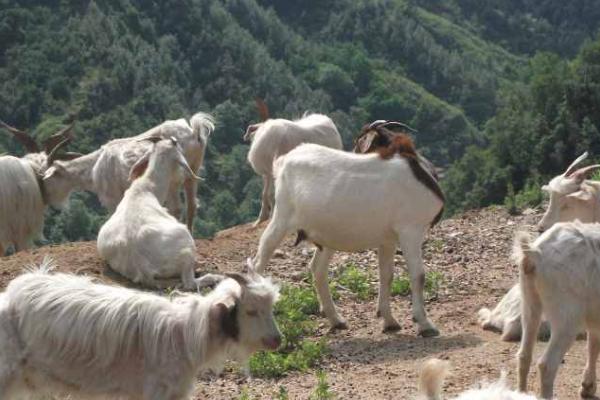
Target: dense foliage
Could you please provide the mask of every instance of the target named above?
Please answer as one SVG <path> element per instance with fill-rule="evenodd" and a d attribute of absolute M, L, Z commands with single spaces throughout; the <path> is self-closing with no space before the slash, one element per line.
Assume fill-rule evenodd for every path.
<path fill-rule="evenodd" d="M 454 163 L 446 184 L 452 210 L 503 201 L 511 179 L 517 192 L 534 176 L 555 172 L 581 148 L 596 145 L 597 122 L 594 59 L 597 45 L 588 45 L 572 63 L 550 54 L 540 54 L 528 62 L 528 55 L 541 48 L 569 56 L 598 27 L 597 9 L 590 0 L 532 2 L 507 0 L 487 4 L 468 0 L 330 0 L 325 8 L 321 1 L 253 0 L 112 0 L 99 2 L 84 0 L 0 0 L 0 118 L 42 138 L 60 126 L 67 116 L 77 115 L 75 150 L 88 153 L 112 138 L 135 135 L 166 119 L 188 117 L 198 110 L 212 112 L 219 122 L 210 140 L 204 174 L 207 180 L 200 185 L 201 206 L 195 232 L 207 236 L 224 227 L 251 220 L 258 214 L 260 182 L 246 163 L 247 145 L 240 140 L 247 124 L 257 120 L 254 97 L 265 98 L 273 116 L 295 118 L 307 110 L 329 114 L 337 123 L 347 147 L 362 124 L 377 118 L 398 119 L 416 127 L 418 147 L 439 166 Z M 78 194 L 67 213 L 50 212 L 45 234 L 50 241 L 92 239 L 105 216 L 94 195 Z M 0 135 L 0 150 L 22 155 L 22 150 L 6 135 Z"/>

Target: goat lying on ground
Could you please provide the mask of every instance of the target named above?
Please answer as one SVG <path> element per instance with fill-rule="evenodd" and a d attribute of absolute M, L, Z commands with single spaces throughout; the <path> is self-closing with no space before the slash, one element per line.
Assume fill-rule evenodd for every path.
<path fill-rule="evenodd" d="M 43 188 L 40 183 L 48 162 L 57 159 L 68 159 L 73 157 L 72 153 L 59 153 L 60 148 L 70 139 L 72 124 L 44 141 L 44 146 L 42 150 L 32 137 L 25 132 L 19 130 L 0 121 L 0 127 L 12 133 L 13 137 L 21 143 L 28 153 L 21 158 L 0 154 L 0 257 L 4 255 L 7 248 L 12 245 L 15 251 L 20 251 L 31 247 L 33 240 L 42 236 L 45 208 L 48 204 Z"/>
<path fill-rule="evenodd" d="M 169 400 L 189 399 L 198 373 L 204 370 L 219 368 L 228 357 L 245 361 L 255 350 L 276 349 L 280 343 L 280 334 L 273 317 L 273 306 L 278 296 L 278 289 L 269 281 L 255 274 L 247 276 L 233 274 L 218 285 L 215 290 L 205 296 L 188 294 L 169 298 L 125 288 L 94 283 L 90 278 L 48 272 L 51 263 L 45 261 L 39 268 L 14 279 L 0 297 L 0 398 L 4 400 L 21 399 L 23 394 L 45 395 L 52 394 L 82 398 L 97 396 L 114 399 Z"/>
<path fill-rule="evenodd" d="M 99 231 L 97 242 L 99 254 L 112 268 L 133 281 L 151 287 L 165 287 L 172 286 L 169 278 L 180 277 L 185 289 L 192 290 L 201 286 L 215 284 L 216 277 L 209 274 L 197 280 L 194 277 L 196 247 L 189 230 L 172 216 L 163 206 L 170 184 L 178 176 L 181 167 L 190 178 L 199 179 L 190 168 L 175 138 L 162 140 L 159 136 L 147 139 L 156 143 L 138 161 L 131 169 L 130 178 L 133 182 L 125 194 L 115 212 Z"/>
<path fill-rule="evenodd" d="M 549 193 L 550 201 L 546 212 L 538 225 L 538 230 L 542 233 L 557 222 L 573 221 L 577 219 L 582 222 L 600 222 L 600 182 L 586 180 L 590 175 L 600 167 L 600 165 L 596 165 L 575 169 L 587 156 L 587 152 L 579 157 L 568 167 L 564 173 L 552 179 L 548 185 L 544 185 L 542 189 Z M 521 291 L 517 283 L 502 299 L 494 309 L 482 308 L 479 312 L 479 321 L 482 328 L 502 332 L 502 340 L 509 341 L 515 341 L 520 339 L 522 330 L 521 323 Z M 550 329 L 547 321 L 543 318 L 539 332 L 539 337 L 543 339 L 548 338 L 550 334 Z"/>
<path fill-rule="evenodd" d="M 423 298 L 424 275 L 421 247 L 427 228 L 439 220 L 443 211 L 444 197 L 436 181 L 419 162 L 410 137 L 399 133 L 391 143 L 374 154 L 353 154 L 313 144 L 302 144 L 275 162 L 276 203 L 272 219 L 263 233 L 254 262 L 258 272 L 263 271 L 274 251 L 286 234 L 299 231 L 299 237 L 315 243 L 317 247 L 311 265 L 321 306 L 333 329 L 346 327 L 346 323 L 338 314 L 333 303 L 327 281 L 328 264 L 335 250 L 356 251 L 377 247 L 379 252 L 380 285 L 377 312 L 384 320 L 384 330 L 396 330 L 401 328 L 392 315 L 390 305 L 390 292 L 393 275 L 394 252 L 399 241 L 407 262 L 411 281 L 413 316 L 418 325 L 418 333 L 424 336 L 439 335 L 438 331 L 426 316 Z"/>
<path fill-rule="evenodd" d="M 557 371 L 565 354 L 583 327 L 587 330 L 588 356 L 581 389 L 581 397 L 592 397 L 596 391 L 596 364 L 600 350 L 600 248 L 600 223 L 584 224 L 577 222 L 557 223 L 534 241 L 525 232 L 516 233 L 513 253 L 513 257 L 519 268 L 519 276 L 522 295 L 522 314 L 523 334 L 518 355 L 518 389 L 526 392 L 527 384 L 527 377 L 540 322 L 543 313 L 549 322 L 552 332 L 549 344 L 538 363 L 542 398 L 551 399 L 553 395 L 553 385 Z"/>
<path fill-rule="evenodd" d="M 420 376 L 420 394 L 419 400 L 442 400 L 441 394 L 443 382 L 448 372 L 448 362 L 437 359 L 433 359 L 424 363 Z M 468 390 L 458 395 L 452 400 L 538 400 L 533 396 L 513 391 L 509 389 L 503 376 L 499 381 L 489 384 L 483 384 L 481 387 Z"/>
<path fill-rule="evenodd" d="M 150 143 L 144 138 L 159 136 L 165 139 L 175 137 L 181 145 L 185 158 L 196 175 L 202 165 L 209 134 L 215 129 L 211 115 L 198 113 L 191 118 L 189 123 L 184 119 L 166 121 L 159 125 L 135 137 L 112 140 L 97 150 L 80 158 L 67 162 L 54 162 L 43 177 L 48 196 L 54 204 L 65 202 L 73 189 L 88 190 L 97 194 L 102 205 L 112 212 L 117 207 L 130 183 L 128 179 L 131 168 L 150 148 Z M 182 182 L 185 190 L 187 209 L 186 213 L 188 230 L 192 230 L 197 205 L 196 200 L 197 180 L 180 176 L 169 184 L 165 203 L 171 214 L 179 218 L 181 213 L 180 189 Z"/>
<path fill-rule="evenodd" d="M 306 115 L 300 119 L 293 121 L 285 119 L 268 119 L 268 112 L 265 103 L 258 101 L 259 108 L 263 122 L 251 125 L 247 129 L 243 139 L 252 141 L 248 154 L 248 160 L 255 172 L 263 178 L 263 188 L 260 213 L 255 225 L 267 220 L 270 216 L 272 206 L 273 170 L 273 162 L 276 158 L 285 154 L 302 143 L 313 143 L 337 149 L 342 149 L 342 142 L 341 137 L 334 123 L 329 117 L 319 114 L 312 114 Z"/>

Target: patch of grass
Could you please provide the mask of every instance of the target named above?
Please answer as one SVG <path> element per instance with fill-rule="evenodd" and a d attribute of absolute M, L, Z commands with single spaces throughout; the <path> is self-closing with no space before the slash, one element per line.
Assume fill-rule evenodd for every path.
<path fill-rule="evenodd" d="M 317 376 L 318 382 L 316 387 L 312 394 L 310 395 L 309 400 L 330 400 L 335 398 L 335 395 L 331 392 L 330 387 L 327 381 L 327 377 L 325 372 L 321 370 L 317 372 Z"/>
<path fill-rule="evenodd" d="M 289 396 L 287 390 L 283 385 L 279 386 L 279 389 L 274 398 L 276 400 L 288 400 L 289 398 Z"/>
<path fill-rule="evenodd" d="M 424 295 L 426 299 L 433 299 L 438 297 L 438 292 L 444 279 L 443 273 L 436 271 L 426 272 L 425 279 Z M 408 276 L 403 274 L 403 275 L 393 279 L 391 289 L 392 296 L 406 296 L 411 293 L 410 286 L 410 280 Z"/>
<path fill-rule="evenodd" d="M 310 340 L 305 337 L 315 334 L 316 324 L 310 316 L 318 313 L 319 305 L 316 294 L 313 288 L 299 287 L 284 285 L 281 291 L 281 297 L 275 307 L 275 316 L 283 336 L 282 347 L 276 352 L 260 352 L 251 357 L 249 364 L 250 371 L 253 376 L 276 378 L 284 375 L 290 371 L 297 370 L 304 371 L 316 365 L 322 358 L 326 351 L 326 343 L 324 339 L 317 341 Z"/>
<path fill-rule="evenodd" d="M 371 274 L 363 270 L 354 264 L 347 264 L 337 278 L 337 282 L 342 286 L 346 288 L 356 295 L 362 301 L 368 300 L 373 298 L 375 294 L 375 290 L 371 285 Z"/>
<path fill-rule="evenodd" d="M 243 387 L 238 398 L 238 400 L 252 400 L 253 398 L 250 394 L 247 387 Z"/>

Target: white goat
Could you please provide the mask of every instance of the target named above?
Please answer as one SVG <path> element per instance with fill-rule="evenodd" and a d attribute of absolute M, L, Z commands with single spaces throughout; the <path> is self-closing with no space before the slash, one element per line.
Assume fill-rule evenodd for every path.
<path fill-rule="evenodd" d="M 587 158 L 588 154 L 586 151 L 572 163 L 563 174 L 557 176 L 550 181 L 548 185 L 544 185 L 542 189 L 549 193 L 550 200 L 546 212 L 538 225 L 538 230 L 542 232 L 548 229 L 557 222 L 574 221 L 576 218 L 582 222 L 596 222 L 600 221 L 600 182 L 587 180 L 595 170 L 600 169 L 600 165 L 593 165 L 582 168 L 576 170 L 575 167 L 580 163 Z"/>
<path fill-rule="evenodd" d="M 49 261 L 44 261 L 41 267 L 14 279 L 0 297 L 0 398 L 7 400 L 21 399 L 24 394 L 71 396 L 75 398 L 101 398 L 141 400 L 189 400 L 198 372 L 219 369 L 227 358 L 234 358 L 244 362 L 254 351 L 278 348 L 282 337 L 273 318 L 273 306 L 278 296 L 278 289 L 269 281 L 255 274 L 248 276 L 232 274 L 207 295 L 190 294 L 169 298 L 131 289 L 95 283 L 89 278 L 65 274 L 49 274 Z"/>
<path fill-rule="evenodd" d="M 342 149 L 342 142 L 341 137 L 334 123 L 329 117 L 319 114 L 309 114 L 298 120 L 292 121 L 284 119 L 268 119 L 262 123 L 249 125 L 244 136 L 244 140 L 252 140 L 248 155 L 248 160 L 255 172 L 263 178 L 263 187 L 260 214 L 254 226 L 270 218 L 272 203 L 272 189 L 274 184 L 273 169 L 273 161 L 303 143 L 314 143 L 336 149 Z"/>
<path fill-rule="evenodd" d="M 582 397 L 593 397 L 596 391 L 596 364 L 600 350 L 600 248 L 600 224 L 583 224 L 577 221 L 556 224 L 533 241 L 527 233 L 517 233 L 515 237 L 513 256 L 519 267 L 519 276 L 522 295 L 522 314 L 523 334 L 518 355 L 518 387 L 522 392 L 527 390 L 527 378 L 542 312 L 549 322 L 552 332 L 549 344 L 538 363 L 542 399 L 551 399 L 553 395 L 553 385 L 558 368 L 565 354 L 582 328 L 587 329 L 588 357 L 580 393 Z"/>
<path fill-rule="evenodd" d="M 42 234 L 45 206 L 36 174 L 28 161 L 11 156 L 0 156 L 0 222 L 0 256 L 4 255 L 6 249 L 12 244 L 17 252 L 30 247 L 34 239 Z"/>
<path fill-rule="evenodd" d="M 99 254 L 112 268 L 133 281 L 146 286 L 163 288 L 172 285 L 167 279 L 180 276 L 185 289 L 195 289 L 199 286 L 213 284 L 216 277 L 209 274 L 195 281 L 194 274 L 196 247 L 192 236 L 186 226 L 177 221 L 163 206 L 170 184 L 180 172 L 181 166 L 190 178 L 199 179 L 190 168 L 175 138 L 163 140 L 159 137 L 149 137 L 155 144 L 138 161 L 131 169 L 130 180 L 134 180 L 125 193 L 115 212 L 99 231 L 97 242 Z"/>
<path fill-rule="evenodd" d="M 0 121 L 0 126 L 13 134 L 14 138 L 20 142 L 29 153 L 21 158 L 17 158 L 9 155 L 0 155 L 0 257 L 4 255 L 7 248 L 12 245 L 17 252 L 31 247 L 33 240 L 42 236 L 46 200 L 43 189 L 40 185 L 41 176 L 46 168 L 47 160 L 59 157 L 58 151 L 70 137 L 71 125 L 46 140 L 42 150 L 38 145 L 28 134 Z M 60 155 L 65 158 L 72 156 L 68 153 Z"/>
<path fill-rule="evenodd" d="M 102 205 L 112 212 L 117 207 L 130 183 L 128 179 L 131 168 L 148 150 L 151 145 L 145 138 L 159 136 L 163 138 L 175 137 L 182 147 L 184 155 L 190 167 L 197 174 L 201 168 L 209 135 L 214 129 L 214 123 L 210 114 L 198 113 L 191 118 L 189 123 L 184 119 L 166 121 L 148 131 L 134 137 L 113 140 L 103 146 L 99 150 L 69 162 L 56 162 L 49 168 L 44 177 L 44 182 L 48 196 L 57 204 L 67 200 L 70 192 L 75 189 L 92 191 L 97 194 Z M 165 202 L 170 212 L 178 218 L 181 213 L 180 188 L 183 181 L 187 203 L 186 218 L 188 229 L 192 230 L 197 204 L 196 200 L 197 180 L 179 176 L 170 183 Z"/>
<path fill-rule="evenodd" d="M 412 142 L 408 136 L 399 133 L 387 147 L 380 149 L 378 154 L 353 154 L 313 144 L 303 144 L 277 160 L 275 168 L 276 180 L 274 215 L 261 237 L 254 264 L 259 272 L 263 271 L 274 251 L 287 233 L 298 231 L 299 239 L 307 239 L 318 245 L 310 265 L 322 308 L 333 329 L 346 328 L 346 323 L 337 313 L 327 283 L 328 263 L 336 249 L 349 252 L 378 247 L 380 281 L 377 314 L 384 318 L 384 330 L 396 330 L 401 327 L 391 314 L 390 296 L 395 250 L 399 241 L 407 262 L 411 281 L 413 316 L 418 325 L 419 334 L 425 336 L 439 335 L 438 331 L 426 316 L 423 297 L 424 275 L 421 248 L 427 228 L 438 220 L 443 210 L 444 197 L 436 181 L 420 164 Z"/>
<path fill-rule="evenodd" d="M 442 386 L 445 378 L 448 373 L 448 362 L 437 359 L 433 359 L 424 363 L 423 367 L 421 371 L 419 384 L 421 396 L 417 400 L 441 400 Z M 484 384 L 477 388 L 471 389 L 464 392 L 453 398 L 453 400 L 537 400 L 536 397 L 522 393 L 516 392 L 509 389 L 503 375 L 500 380 L 494 383 Z"/>
<path fill-rule="evenodd" d="M 557 222 L 573 221 L 577 219 L 582 222 L 600 222 L 600 182 L 586 180 L 600 165 L 596 165 L 575 169 L 588 155 L 587 151 L 579 157 L 568 167 L 564 173 L 553 178 L 548 185 L 544 185 L 542 189 L 550 194 L 550 202 L 546 212 L 538 225 L 538 230 L 542 233 Z M 493 310 L 482 308 L 479 312 L 479 322 L 483 329 L 495 330 L 502 332 L 502 340 L 509 341 L 515 341 L 521 339 L 521 292 L 518 284 L 516 283 Z M 543 318 L 539 332 L 539 337 L 544 339 L 550 336 L 550 329 L 547 321 Z"/>

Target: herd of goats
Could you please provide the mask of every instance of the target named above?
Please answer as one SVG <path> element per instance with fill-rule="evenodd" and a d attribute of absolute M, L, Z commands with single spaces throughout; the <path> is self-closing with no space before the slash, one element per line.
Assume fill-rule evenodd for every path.
<path fill-rule="evenodd" d="M 390 299 L 396 247 L 400 245 L 410 276 L 412 313 L 419 335 L 430 338 L 440 333 L 426 315 L 423 296 L 425 277 L 421 249 L 427 231 L 441 219 L 445 201 L 434 166 L 416 151 L 407 125 L 394 121 L 378 120 L 364 126 L 356 139 L 353 152 L 343 151 L 341 137 L 333 121 L 325 115 L 310 114 L 294 121 L 270 118 L 265 104 L 257 101 L 262 122 L 248 126 L 244 138 L 251 143 L 247 161 L 263 179 L 261 210 L 256 224 L 270 220 L 261 236 L 255 257 L 247 260 L 247 272 L 195 276 L 196 248 L 191 232 L 197 206 L 196 193 L 206 146 L 215 126 L 212 116 L 200 112 L 189 119 L 169 120 L 137 136 L 112 140 L 87 156 L 62 150 L 72 138 L 72 125 L 45 140 L 42 149 L 30 135 L 0 121 L 1 126 L 29 151 L 24 157 L 0 155 L 0 257 L 8 250 L 22 251 L 41 235 L 46 206 L 63 207 L 74 189 L 93 192 L 112 214 L 98 232 L 97 251 L 108 266 L 136 284 L 148 288 L 180 287 L 186 291 L 167 298 L 156 293 L 98 283 L 89 277 L 53 272 L 53 262 L 48 259 L 12 280 L 0 296 L 0 399 L 15 400 L 34 395 L 54 395 L 78 398 L 119 398 L 151 400 L 189 399 L 200 371 L 219 371 L 226 359 L 245 361 L 256 351 L 278 349 L 282 339 L 272 311 L 278 296 L 278 287 L 261 274 L 286 234 L 297 233 L 297 242 L 310 241 L 316 248 L 310 264 L 321 310 L 334 330 L 348 328 L 333 302 L 328 283 L 328 265 L 335 251 L 378 250 L 379 290 L 376 315 L 382 318 L 384 332 L 401 329 L 391 312 Z M 597 391 L 595 366 L 600 350 L 600 227 L 600 184 L 588 179 L 600 165 L 579 168 L 586 152 L 544 188 L 551 200 L 539 225 L 540 237 L 517 231 L 512 253 L 519 270 L 519 281 L 493 310 L 482 309 L 479 315 L 482 328 L 502 331 L 504 340 L 522 340 L 518 356 L 518 393 L 500 382 L 463 392 L 457 400 L 532 400 L 537 398 L 526 393 L 533 347 L 539 335 L 551 338 L 538 364 L 542 399 L 553 399 L 553 383 L 562 358 L 577 336 L 587 332 L 588 356 L 580 394 L 590 398 Z M 420 379 L 421 399 L 439 400 L 447 365 L 441 360 L 425 362 Z M 213 288 L 201 295 L 199 288 Z"/>

